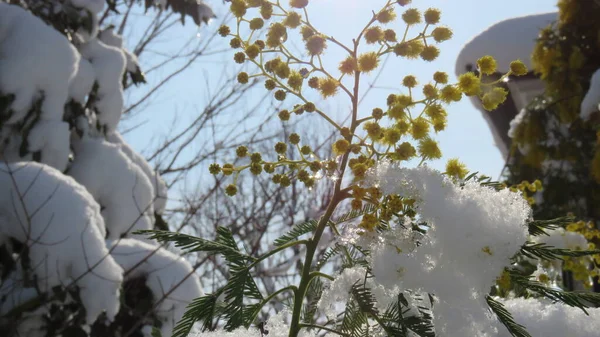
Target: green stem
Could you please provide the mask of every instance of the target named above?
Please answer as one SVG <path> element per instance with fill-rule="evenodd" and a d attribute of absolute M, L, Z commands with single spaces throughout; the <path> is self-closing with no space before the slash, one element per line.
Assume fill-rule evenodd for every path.
<path fill-rule="evenodd" d="M 302 309 L 303 301 L 305 295 L 311 280 L 311 271 L 313 259 L 321 237 L 328 222 L 340 201 L 338 196 L 341 185 L 341 179 L 336 182 L 334 196 L 330 202 L 325 213 L 320 220 L 313 236 L 307 245 L 307 250 L 301 277 L 301 280 L 297 290 L 295 291 L 293 311 L 289 337 L 297 337 L 300 330 L 300 318 Z"/>
<path fill-rule="evenodd" d="M 316 277 L 320 277 L 325 278 L 331 281 L 335 280 L 333 279 L 335 278 L 330 275 L 326 274 L 322 272 L 316 271 L 314 271 L 310 273 L 310 275 L 311 279 Z"/>
<path fill-rule="evenodd" d="M 303 244 L 307 245 L 309 244 L 309 240 L 301 240 L 297 241 L 294 241 L 281 246 L 280 246 L 256 259 L 252 264 L 248 266 L 248 270 L 252 269 L 255 266 L 262 261 L 271 256 L 276 254 L 277 253 L 286 249 L 294 246 Z"/>
<path fill-rule="evenodd" d="M 311 328 L 323 330 L 340 335 L 341 336 L 345 336 L 349 337 L 350 335 L 351 334 L 344 333 L 327 327 L 319 325 L 313 324 L 308 324 L 302 323 L 301 325 L 300 323 L 300 328 Z"/>
<path fill-rule="evenodd" d="M 278 290 L 273 293 L 264 299 L 260 302 L 259 306 L 253 315 L 252 320 L 249 321 L 253 323 L 256 319 L 262 308 L 270 301 L 278 295 L 286 291 L 291 290 L 294 292 L 297 290 L 296 286 L 292 285 L 291 285 L 284 288 Z"/>

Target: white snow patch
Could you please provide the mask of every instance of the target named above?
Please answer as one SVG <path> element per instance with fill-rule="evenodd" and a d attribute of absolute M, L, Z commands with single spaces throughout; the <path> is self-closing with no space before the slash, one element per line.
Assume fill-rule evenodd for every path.
<path fill-rule="evenodd" d="M 322 295 L 318 303 L 318 309 L 331 319 L 335 319 L 340 308 L 335 306 L 340 303 L 346 304 L 350 297 L 350 292 L 354 284 L 365 279 L 366 275 L 366 269 L 363 267 L 347 268 L 332 281 Z"/>
<path fill-rule="evenodd" d="M 108 131 L 115 130 L 120 120 L 123 106 L 122 78 L 125 68 L 126 60 L 121 48 L 108 46 L 96 38 L 84 44 L 80 48 L 81 55 L 90 62 L 95 71 L 95 78 L 98 85 L 98 97 L 95 106 L 100 124 L 106 127 Z"/>
<path fill-rule="evenodd" d="M 41 20 L 19 6 L 0 3 L 0 92 L 15 94 L 16 98 L 12 105 L 15 114 L 6 122 L 12 124 L 17 123 L 23 119 L 34 101 L 43 95 L 42 112 L 42 117 L 49 120 L 62 120 L 64 108 L 68 95 L 69 82 L 76 73 L 79 55 L 76 50 L 66 38 L 53 28 L 47 25 Z M 35 45 L 35 53 L 31 50 Z"/>
<path fill-rule="evenodd" d="M 510 265 L 510 259 L 526 241 L 528 236 L 526 223 L 532 210 L 522 196 L 507 189 L 500 191 L 472 182 L 467 182 L 462 186 L 457 185 L 437 171 L 424 167 L 409 169 L 400 167 L 395 164 L 382 163 L 371 174 L 372 183 L 380 186 L 385 194 L 398 194 L 402 196 L 415 198 L 420 222 L 424 221 L 429 227 L 426 234 L 414 236 L 411 230 L 399 226 L 391 230 L 389 234 L 379 238 L 368 247 L 371 251 L 370 263 L 377 283 L 389 288 L 397 287 L 435 294 L 438 300 L 434 308 L 435 329 L 444 336 L 495 336 L 494 318 L 486 310 L 485 296 L 505 267 Z M 415 240 L 421 242 L 417 247 Z"/>
<path fill-rule="evenodd" d="M 291 317 L 291 313 L 287 310 L 283 310 L 267 320 L 265 328 L 269 331 L 268 337 L 289 337 L 289 324 Z M 231 332 L 227 332 L 219 330 L 211 332 L 206 332 L 191 334 L 192 337 L 265 337 L 258 328 L 253 327 L 250 329 L 240 328 Z M 300 337 L 316 337 L 316 334 L 308 332 L 303 328 L 298 335 Z"/>
<path fill-rule="evenodd" d="M 151 229 L 154 223 L 153 210 L 154 195 L 152 185 L 144 172 L 121 151 L 119 146 L 110 143 L 100 138 L 92 138 L 85 135 L 82 140 L 75 136 L 72 141 L 75 157 L 68 173 L 91 193 L 99 204 L 104 207 L 102 214 L 108 233 L 108 239 L 116 239 L 136 230 Z"/>
<path fill-rule="evenodd" d="M 31 162 L 27 163 L 0 164 L 0 186 L 5 186 L 0 191 L 0 232 L 15 239 L 29 247 L 29 256 L 36 275 L 38 288 L 45 293 L 55 286 L 74 283 L 79 286 L 81 299 L 86 310 L 86 319 L 89 324 L 93 323 L 99 314 L 105 310 L 108 318 L 112 320 L 119 309 L 119 291 L 122 281 L 122 270 L 109 255 L 104 240 L 105 229 L 98 205 L 87 191 L 73 179 L 46 165 Z"/>
<path fill-rule="evenodd" d="M 45 120 L 39 120 L 32 129 L 28 137 L 28 151 L 31 152 L 41 151 L 41 162 L 50 166 L 62 172 L 66 169 L 70 152 L 70 136 L 69 125 L 63 121 Z"/>
<path fill-rule="evenodd" d="M 588 337 L 597 337 L 600 330 L 600 309 L 596 308 L 591 308 L 587 309 L 589 316 L 584 313 L 581 309 L 570 307 L 561 303 L 542 302 L 541 300 L 530 298 L 531 299 L 515 298 L 516 299 L 504 300 L 503 303 L 508 311 L 511 312 L 516 322 L 524 326 L 532 337 L 563 337 L 567 336 Z M 509 337 L 510 335 L 506 329 L 502 328 L 499 337 Z"/>
<path fill-rule="evenodd" d="M 114 28 L 113 27 L 106 29 L 99 33 L 98 38 L 104 43 L 109 46 L 116 47 L 122 50 L 126 59 L 126 70 L 130 72 L 136 72 L 139 68 L 139 63 L 136 55 L 124 49 L 123 40 L 122 36 L 114 32 Z"/>
<path fill-rule="evenodd" d="M 189 262 L 182 257 L 162 248 L 134 239 L 122 239 L 115 241 L 111 254 L 117 263 L 122 267 L 129 278 L 134 278 L 140 276 L 146 276 L 146 284 L 154 296 L 154 301 L 161 301 L 155 310 L 162 322 L 161 328 L 163 336 L 171 336 L 174 325 L 182 318 L 188 304 L 196 298 L 203 296 L 199 278 L 194 272 Z"/>
<path fill-rule="evenodd" d="M 86 9 L 90 11 L 90 12 L 94 14 L 98 13 L 103 10 L 104 6 L 104 1 L 102 0 L 69 0 L 71 4 L 72 4 L 76 7 Z"/>
<path fill-rule="evenodd" d="M 527 109 L 521 109 L 519 113 L 513 118 L 510 123 L 510 127 L 508 132 L 508 136 L 512 139 L 514 139 L 515 138 L 518 127 L 525 121 L 527 114 Z"/>
<path fill-rule="evenodd" d="M 83 58 L 80 58 L 78 67 L 77 72 L 70 84 L 69 91 L 69 97 L 82 105 L 86 102 L 86 98 L 92 90 L 95 80 L 95 71 L 90 62 Z"/>
<path fill-rule="evenodd" d="M 592 114 L 600 110 L 599 106 L 600 102 L 600 68 L 594 72 L 591 78 L 590 82 L 590 86 L 588 91 L 585 96 L 581 104 L 580 113 L 580 117 L 585 121 L 589 120 Z"/>
<path fill-rule="evenodd" d="M 139 154 L 133 150 L 130 145 L 126 142 L 118 131 L 108 133 L 106 137 L 109 142 L 120 145 L 121 149 L 129 158 L 132 161 L 142 169 L 152 184 L 155 196 L 154 205 L 154 211 L 158 214 L 162 214 L 166 206 L 168 190 L 165 182 L 156 171 L 154 171 L 148 162 Z"/>

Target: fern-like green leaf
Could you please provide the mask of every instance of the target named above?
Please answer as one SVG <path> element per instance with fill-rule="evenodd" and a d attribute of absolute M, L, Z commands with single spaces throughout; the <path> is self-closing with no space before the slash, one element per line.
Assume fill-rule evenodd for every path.
<path fill-rule="evenodd" d="M 491 297 L 487 295 L 486 300 L 490 308 L 496 315 L 500 321 L 508 330 L 512 336 L 517 337 L 532 337 L 527 331 L 525 327 L 517 323 L 514 319 L 510 312 L 505 308 L 503 304 L 495 300 Z"/>
<path fill-rule="evenodd" d="M 367 213 L 371 213 L 375 211 L 376 210 L 376 206 L 368 203 L 362 209 L 358 210 L 352 210 L 349 212 L 344 214 L 339 217 L 334 221 L 333 222 L 337 225 L 348 221 L 353 220 Z"/>
<path fill-rule="evenodd" d="M 212 327 L 213 320 L 218 316 L 217 303 L 217 299 L 223 291 L 220 290 L 213 294 L 209 294 L 193 300 L 188 306 L 186 311 L 181 319 L 174 328 L 172 337 L 184 337 L 188 336 L 196 322 L 201 322 L 203 331 Z"/>
<path fill-rule="evenodd" d="M 366 314 L 361 311 L 359 306 L 355 300 L 351 298 L 346 305 L 342 320 L 338 329 L 340 331 L 354 337 L 358 337 L 362 336 L 363 332 L 363 328 L 368 322 L 368 318 Z"/>
<path fill-rule="evenodd" d="M 327 249 L 322 257 L 321 257 L 316 265 L 316 269 L 319 270 L 333 257 L 339 254 L 340 254 L 341 250 L 342 250 L 342 246 L 337 243 L 334 246 Z"/>
<path fill-rule="evenodd" d="M 302 321 L 308 323 L 315 323 L 317 316 L 317 305 L 323 293 L 324 289 L 324 285 L 321 278 L 315 276 L 311 281 L 306 294 L 306 303 L 303 309 L 302 317 Z"/>
<path fill-rule="evenodd" d="M 381 318 L 385 325 L 385 329 L 388 335 L 402 337 L 408 336 L 410 331 L 420 337 L 435 337 L 435 329 L 433 323 L 433 317 L 430 308 L 424 305 L 416 307 L 420 315 L 406 315 L 414 310 L 408 307 L 409 304 L 403 293 L 400 293 L 395 302 L 391 304 L 383 314 Z M 425 302 L 421 295 L 413 294 L 414 303 Z"/>
<path fill-rule="evenodd" d="M 528 225 L 529 234 L 535 236 L 548 235 L 547 231 L 556 229 L 561 228 L 574 221 L 575 221 L 575 217 L 566 216 L 568 217 L 563 217 L 554 219 L 546 220 L 537 220 L 531 221 Z"/>
<path fill-rule="evenodd" d="M 178 247 L 185 251 L 192 252 L 204 252 L 221 254 L 225 256 L 235 256 L 240 259 L 254 261 L 253 257 L 243 254 L 237 249 L 231 246 L 230 237 L 232 237 L 231 232 L 223 227 L 219 227 L 217 230 L 217 238 L 213 241 L 204 239 L 185 234 L 166 231 L 148 230 L 136 231 L 135 234 L 145 235 L 150 235 L 149 239 L 155 239 L 161 243 L 173 242 L 177 248 Z"/>
<path fill-rule="evenodd" d="M 361 311 L 369 315 L 377 316 L 379 312 L 376 306 L 376 302 L 375 298 L 370 289 L 365 286 L 364 282 L 360 281 L 353 285 L 351 289 L 351 293 Z"/>
<path fill-rule="evenodd" d="M 569 249 L 562 249 L 553 247 L 543 243 L 537 243 L 527 242 L 523 247 L 522 245 L 520 252 L 525 256 L 532 259 L 553 260 L 562 260 L 563 257 L 580 257 L 594 255 L 600 253 L 600 250 L 579 250 L 577 251 Z"/>
<path fill-rule="evenodd" d="M 600 294 L 591 292 L 575 292 L 563 291 L 559 289 L 549 288 L 538 282 L 530 280 L 529 278 L 520 274 L 516 271 L 510 271 L 509 273 L 511 280 L 516 287 L 520 287 L 515 290 L 520 292 L 524 290 L 538 294 L 554 301 L 557 301 L 573 307 L 577 307 L 587 314 L 586 308 L 595 307 L 600 306 Z"/>
<path fill-rule="evenodd" d="M 286 244 L 295 240 L 301 236 L 313 232 L 317 228 L 318 222 L 314 220 L 309 221 L 295 225 L 289 232 L 280 237 L 273 242 L 276 247 L 282 246 Z"/>

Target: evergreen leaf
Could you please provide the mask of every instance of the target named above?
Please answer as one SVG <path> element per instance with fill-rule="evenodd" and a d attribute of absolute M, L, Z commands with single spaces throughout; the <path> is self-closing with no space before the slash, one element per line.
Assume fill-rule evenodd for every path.
<path fill-rule="evenodd" d="M 276 247 L 282 246 L 297 239 L 299 237 L 305 234 L 313 232 L 317 228 L 318 222 L 314 220 L 309 221 L 295 225 L 289 232 L 280 237 L 273 242 Z"/>
<path fill-rule="evenodd" d="M 563 217 L 554 219 L 546 220 L 535 220 L 531 221 L 528 225 L 529 234 L 534 236 L 547 235 L 549 234 L 545 231 L 561 228 L 574 221 L 575 221 L 575 217 Z"/>
<path fill-rule="evenodd" d="M 240 259 L 253 261 L 255 258 L 241 253 L 236 247 L 231 245 L 228 239 L 222 237 L 223 233 L 231 232 L 223 227 L 219 227 L 217 231 L 217 238 L 213 241 L 204 239 L 181 233 L 177 233 L 168 231 L 148 230 L 137 231 L 133 234 L 146 235 L 150 235 L 149 239 L 155 239 L 161 243 L 173 242 L 177 248 L 178 247 L 185 251 L 192 252 L 202 252 L 222 254 L 222 255 L 231 257 L 235 256 Z"/>
<path fill-rule="evenodd" d="M 518 288 L 515 290 L 520 291 L 526 290 L 545 297 L 551 300 L 560 302 L 572 307 L 577 307 L 587 314 L 586 308 L 595 307 L 600 306 L 600 293 L 586 292 L 579 292 L 575 291 L 571 292 L 553 288 L 549 288 L 538 282 L 530 280 L 527 276 L 522 275 L 513 270 L 509 272 L 512 281 Z"/>
<path fill-rule="evenodd" d="M 512 336 L 517 337 L 532 337 L 527 331 L 525 327 L 517 323 L 514 319 L 511 313 L 505 308 L 503 304 L 495 300 L 491 297 L 487 295 L 486 300 L 490 308 L 496 315 L 500 321 L 508 330 Z"/>
<path fill-rule="evenodd" d="M 196 322 L 202 322 L 202 330 L 210 329 L 212 326 L 213 319 L 218 316 L 216 307 L 217 303 L 217 299 L 221 294 L 223 290 L 220 290 L 214 294 L 209 294 L 193 300 L 188 306 L 186 311 L 181 319 L 174 328 L 172 337 L 184 337 L 188 336 Z"/>
<path fill-rule="evenodd" d="M 544 243 L 537 243 L 527 242 L 523 247 L 522 245 L 520 252 L 525 256 L 532 259 L 551 260 L 562 260 L 563 257 L 580 257 L 594 255 L 600 253 L 600 250 L 576 250 L 556 248 L 552 246 L 548 245 Z"/>

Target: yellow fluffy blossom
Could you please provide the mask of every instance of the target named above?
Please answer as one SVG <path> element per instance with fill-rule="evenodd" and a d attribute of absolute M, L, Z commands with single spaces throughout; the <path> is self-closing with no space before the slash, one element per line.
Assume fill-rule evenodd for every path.
<path fill-rule="evenodd" d="M 478 58 L 477 65 L 478 67 L 480 72 L 487 75 L 491 75 L 497 71 L 497 63 L 495 59 L 491 56 L 487 55 L 489 56 L 484 56 L 479 59 Z"/>
<path fill-rule="evenodd" d="M 440 99 L 446 103 L 456 102 L 461 100 L 462 96 L 462 94 L 460 90 L 454 86 L 450 85 L 448 85 L 443 88 L 442 88 L 440 92 Z"/>
<path fill-rule="evenodd" d="M 416 156 L 416 150 L 411 144 L 407 142 L 403 142 L 403 143 L 399 145 L 396 149 L 394 153 L 393 158 L 397 160 L 408 160 Z"/>
<path fill-rule="evenodd" d="M 260 53 L 260 49 L 258 45 L 254 44 L 252 44 L 247 47 L 245 51 L 246 55 L 251 59 L 252 59 L 256 58 L 259 54 Z"/>
<path fill-rule="evenodd" d="M 251 30 L 258 30 L 264 27 L 264 20 L 261 18 L 255 18 L 250 21 L 249 26 Z"/>
<path fill-rule="evenodd" d="M 446 174 L 449 176 L 461 179 L 465 178 L 468 172 L 465 165 L 455 158 L 448 160 L 447 164 L 446 165 Z"/>
<path fill-rule="evenodd" d="M 372 231 L 376 228 L 378 224 L 378 220 L 376 215 L 374 214 L 365 214 L 359 226 L 368 231 Z"/>
<path fill-rule="evenodd" d="M 399 104 L 394 104 L 388 111 L 388 117 L 393 119 L 400 120 L 405 118 L 406 114 L 405 107 Z"/>
<path fill-rule="evenodd" d="M 330 97 L 336 95 L 339 87 L 339 82 L 336 80 L 332 78 L 325 78 L 323 79 L 319 79 L 318 83 L 318 87 L 320 91 L 322 96 L 325 98 Z"/>
<path fill-rule="evenodd" d="M 303 79 L 302 75 L 298 72 L 296 71 L 292 71 L 288 78 L 288 84 L 292 89 L 296 91 L 300 91 L 301 87 L 302 87 Z"/>
<path fill-rule="evenodd" d="M 421 15 L 418 9 L 412 8 L 411 8 L 407 10 L 402 14 L 402 18 L 406 24 L 410 25 L 417 24 L 421 22 Z"/>
<path fill-rule="evenodd" d="M 479 94 L 481 87 L 481 82 L 479 78 L 472 72 L 468 72 L 459 76 L 458 81 L 458 87 L 462 92 L 468 96 L 471 96 Z"/>
<path fill-rule="evenodd" d="M 510 63 L 510 70 L 511 74 L 518 76 L 522 76 L 527 74 L 528 72 L 527 68 L 523 62 L 519 60 L 517 60 Z"/>
<path fill-rule="evenodd" d="M 420 54 L 421 58 L 426 61 L 430 62 L 434 60 L 438 57 L 440 53 L 439 49 L 436 46 L 430 45 L 424 47 Z"/>
<path fill-rule="evenodd" d="M 397 35 L 395 31 L 391 29 L 388 29 L 384 31 L 384 40 L 388 42 L 396 42 L 397 40 Z"/>
<path fill-rule="evenodd" d="M 290 0 L 290 6 L 296 8 L 305 8 L 308 4 L 309 0 Z"/>
<path fill-rule="evenodd" d="M 316 33 L 311 27 L 307 26 L 302 26 L 300 31 L 302 36 L 302 38 L 305 42 L 306 41 L 312 36 L 316 34 Z"/>
<path fill-rule="evenodd" d="M 446 27 L 436 27 L 431 33 L 431 34 L 435 41 L 439 43 L 440 42 L 446 41 L 452 38 L 453 34 L 452 30 L 450 28 Z"/>
<path fill-rule="evenodd" d="M 591 173 L 596 182 L 600 183 L 600 151 L 597 149 L 595 152 L 594 156 L 591 163 Z"/>
<path fill-rule="evenodd" d="M 273 6 L 271 3 L 264 1 L 266 2 L 263 2 L 260 9 L 260 13 L 263 18 L 263 19 L 268 20 L 270 19 L 273 13 Z"/>
<path fill-rule="evenodd" d="M 333 147 L 333 152 L 337 155 L 342 155 L 346 153 L 348 151 L 350 147 L 350 143 L 345 139 L 339 139 L 333 144 L 332 149 Z"/>
<path fill-rule="evenodd" d="M 409 75 L 407 76 L 405 76 L 402 83 L 403 85 L 404 86 L 408 88 L 414 88 L 417 84 L 417 80 L 415 76 Z"/>
<path fill-rule="evenodd" d="M 341 62 L 338 69 L 339 69 L 341 73 L 347 75 L 352 74 L 356 71 L 358 70 L 358 65 L 357 61 L 354 57 L 350 56 L 348 56 L 345 60 Z"/>
<path fill-rule="evenodd" d="M 448 74 L 444 72 L 438 71 L 434 73 L 433 78 L 435 82 L 442 84 L 447 84 L 448 82 Z"/>
<path fill-rule="evenodd" d="M 411 133 L 414 139 L 420 139 L 424 138 L 428 135 L 429 131 L 429 125 L 428 121 L 421 117 L 419 117 L 412 121 L 411 126 Z"/>
<path fill-rule="evenodd" d="M 359 56 L 358 61 L 358 67 L 361 72 L 363 72 L 367 73 L 377 68 L 379 64 L 379 57 L 377 53 L 375 52 L 368 52 Z"/>
<path fill-rule="evenodd" d="M 225 192 L 228 196 L 235 196 L 237 194 L 238 190 L 237 186 L 231 184 L 226 187 Z"/>
<path fill-rule="evenodd" d="M 394 128 L 388 128 L 384 130 L 383 142 L 389 145 L 393 145 L 397 143 L 400 139 L 402 135 L 402 134 L 398 129 Z"/>
<path fill-rule="evenodd" d="M 441 158 L 442 154 L 437 142 L 430 138 L 426 138 L 419 141 L 418 147 L 419 153 L 424 159 L 437 159 Z"/>
<path fill-rule="evenodd" d="M 398 56 L 405 57 L 411 59 L 417 58 L 421 53 L 425 47 L 421 40 L 414 40 L 413 41 L 405 42 L 400 43 L 393 47 L 394 53 Z"/>
<path fill-rule="evenodd" d="M 280 46 L 285 40 L 287 36 L 287 29 L 283 24 L 279 23 L 273 23 L 270 27 L 267 33 L 267 38 L 266 43 L 268 47 L 274 48 Z"/>
<path fill-rule="evenodd" d="M 247 9 L 247 5 L 245 1 L 243 0 L 233 0 L 231 1 L 230 10 L 233 15 L 239 18 L 243 17 L 246 13 Z"/>
<path fill-rule="evenodd" d="M 377 13 L 376 17 L 377 21 L 378 21 L 383 24 L 386 24 L 395 20 L 396 18 L 396 14 L 393 8 L 389 8 L 387 9 L 380 11 L 382 12 Z"/>
<path fill-rule="evenodd" d="M 364 36 L 365 39 L 368 44 L 373 44 L 383 40 L 384 38 L 384 31 L 378 26 L 374 26 L 369 28 L 365 31 Z"/>
<path fill-rule="evenodd" d="M 506 89 L 499 87 L 495 87 L 490 91 L 483 96 L 482 101 L 483 106 L 486 110 L 490 111 L 495 109 L 506 100 L 508 93 Z"/>
<path fill-rule="evenodd" d="M 326 40 L 323 36 L 319 35 L 314 35 L 307 39 L 306 44 L 306 48 L 309 54 L 309 55 L 313 56 L 317 55 L 321 55 L 327 47 Z"/>
<path fill-rule="evenodd" d="M 424 16 L 425 21 L 427 24 L 434 25 L 440 22 L 441 13 L 440 10 L 434 8 L 430 8 L 425 11 Z"/>
<path fill-rule="evenodd" d="M 289 11 L 291 12 L 288 12 L 285 18 L 282 23 L 286 26 L 293 29 L 298 27 L 301 25 L 302 17 L 299 13 L 293 11 Z"/>
<path fill-rule="evenodd" d="M 368 122 L 363 125 L 363 126 L 370 138 L 374 140 L 378 140 L 382 138 L 382 129 L 380 125 L 378 123 L 374 122 Z"/>
<path fill-rule="evenodd" d="M 427 85 L 424 85 L 422 90 L 424 95 L 426 99 L 434 99 L 438 97 L 438 90 L 434 85 L 430 84 L 425 84 Z"/>

